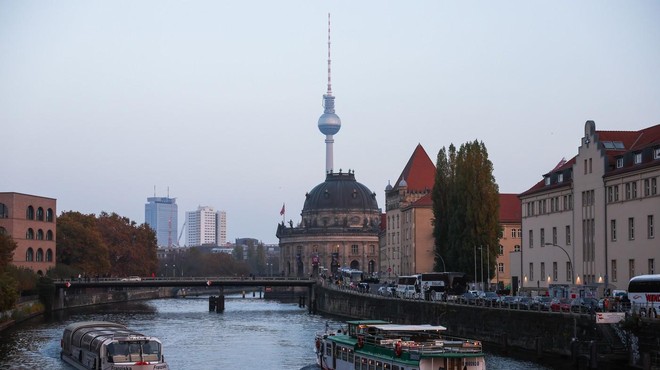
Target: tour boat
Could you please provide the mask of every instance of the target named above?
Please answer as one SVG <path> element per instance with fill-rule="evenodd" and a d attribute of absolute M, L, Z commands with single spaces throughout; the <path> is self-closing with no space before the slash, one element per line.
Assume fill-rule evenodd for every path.
<path fill-rule="evenodd" d="M 423 325 L 397 325 L 378 320 L 348 321 L 346 330 L 329 331 L 326 324 L 326 331 L 317 334 L 315 343 L 318 365 L 325 370 L 435 370 L 439 369 L 466 370 L 486 370 L 486 365 L 481 343 L 478 341 L 448 337 L 440 334 L 447 329 L 443 326 Z"/>
<path fill-rule="evenodd" d="M 89 321 L 70 324 L 65 328 L 61 342 L 61 351 L 60 355 L 63 360 L 78 369 L 90 370 L 168 370 L 169 368 L 162 354 L 162 344 L 157 338 L 146 336 L 131 330 L 120 324 L 100 321 Z"/>

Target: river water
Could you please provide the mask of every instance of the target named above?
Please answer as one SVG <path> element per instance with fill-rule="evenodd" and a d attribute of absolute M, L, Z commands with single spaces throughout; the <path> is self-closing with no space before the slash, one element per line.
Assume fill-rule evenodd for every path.
<path fill-rule="evenodd" d="M 313 347 L 315 333 L 324 329 L 327 322 L 332 329 L 341 326 L 341 319 L 308 314 L 307 310 L 295 304 L 236 295 L 227 296 L 224 313 L 208 312 L 208 298 L 165 299 L 97 306 L 57 313 L 54 317 L 33 319 L 0 332 L 0 369 L 74 369 L 59 359 L 60 341 L 64 327 L 70 323 L 89 320 L 101 320 L 121 323 L 146 335 L 158 337 L 163 343 L 165 357 L 172 370 L 217 370 L 232 369 L 243 370 L 316 369 Z M 486 360 L 488 369 L 551 369 L 536 363 L 487 353 Z"/>

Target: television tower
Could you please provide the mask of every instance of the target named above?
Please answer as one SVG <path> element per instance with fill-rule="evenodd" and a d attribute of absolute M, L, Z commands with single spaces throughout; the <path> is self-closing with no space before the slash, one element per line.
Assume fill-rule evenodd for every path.
<path fill-rule="evenodd" d="M 330 24 L 330 13 L 328 13 L 328 75 L 327 92 L 323 96 L 323 101 L 324 113 L 319 117 L 318 124 L 319 129 L 326 137 L 325 141 L 326 145 L 326 173 L 330 173 L 333 172 L 333 146 L 334 140 L 333 135 L 339 131 L 341 127 L 341 119 L 335 114 L 334 103 L 335 98 L 332 94 L 331 81 L 331 53 Z"/>

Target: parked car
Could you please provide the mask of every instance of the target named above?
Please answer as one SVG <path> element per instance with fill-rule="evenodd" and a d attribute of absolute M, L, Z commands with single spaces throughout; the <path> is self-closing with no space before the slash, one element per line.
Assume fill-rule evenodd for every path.
<path fill-rule="evenodd" d="M 581 313 L 591 313 L 595 312 L 600 309 L 598 307 L 598 300 L 591 298 L 576 298 L 571 301 L 571 311 Z"/>
<path fill-rule="evenodd" d="M 477 296 L 474 294 L 470 292 L 466 292 L 459 296 L 458 302 L 464 304 L 475 305 L 477 302 Z"/>
<path fill-rule="evenodd" d="M 499 306 L 503 308 L 514 308 L 513 305 L 515 303 L 516 297 L 514 296 L 501 296 L 499 300 Z"/>
<path fill-rule="evenodd" d="M 513 304 L 513 308 L 515 308 L 521 310 L 530 310 L 531 304 L 533 303 L 533 299 L 530 297 L 518 297 Z"/>
<path fill-rule="evenodd" d="M 492 306 L 496 305 L 499 300 L 500 297 L 494 292 L 484 292 L 483 294 L 478 297 L 478 301 L 479 305 L 486 306 Z"/>
<path fill-rule="evenodd" d="M 552 299 L 551 297 L 547 296 L 535 296 L 537 297 L 533 297 L 533 300 L 530 306 L 530 310 L 543 311 L 550 311 L 550 306 Z"/>
<path fill-rule="evenodd" d="M 571 301 L 567 298 L 554 298 L 551 302 L 550 307 L 552 312 L 570 312 L 571 310 Z"/>
<path fill-rule="evenodd" d="M 378 294 L 384 296 L 393 296 L 396 289 L 396 286 L 394 285 L 382 285 L 378 290 Z"/>

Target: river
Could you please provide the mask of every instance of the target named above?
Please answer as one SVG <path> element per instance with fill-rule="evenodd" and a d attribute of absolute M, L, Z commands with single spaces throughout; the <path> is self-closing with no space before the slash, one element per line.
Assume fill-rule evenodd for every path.
<path fill-rule="evenodd" d="M 157 337 L 163 341 L 165 357 L 172 370 L 256 369 L 261 370 L 297 369 L 316 370 L 313 343 L 315 332 L 324 330 L 327 322 L 333 329 L 341 324 L 341 319 L 308 314 L 307 310 L 295 304 L 236 295 L 226 297 L 225 313 L 208 312 L 208 298 L 165 299 L 97 306 L 57 313 L 51 318 L 39 317 L 12 327 L 0 333 L 0 369 L 74 369 L 59 359 L 60 341 L 64 327 L 70 323 L 88 320 L 101 320 L 121 323 L 144 334 Z M 535 363 L 488 353 L 486 359 L 488 369 L 552 369 Z"/>

